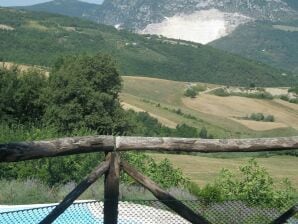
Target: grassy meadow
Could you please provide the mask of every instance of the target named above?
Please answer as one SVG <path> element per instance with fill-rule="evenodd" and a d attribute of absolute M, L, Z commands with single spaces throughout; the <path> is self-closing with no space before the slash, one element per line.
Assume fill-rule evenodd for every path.
<path fill-rule="evenodd" d="M 121 101 L 129 108 L 140 111 L 146 111 L 157 118 L 165 125 L 179 124 L 184 123 L 191 126 L 199 128 L 206 127 L 208 131 L 216 138 L 232 138 L 265 137 L 290 136 L 298 135 L 298 105 L 293 104 L 276 99 L 271 100 L 261 99 L 255 99 L 237 96 L 221 97 L 209 94 L 211 90 L 220 86 L 201 83 L 195 83 L 208 89 L 195 98 L 184 97 L 184 90 L 192 83 L 181 82 L 141 77 L 131 77 L 123 76 L 124 83 L 123 90 L 121 94 Z M 258 113 L 271 114 L 276 118 L 275 122 L 259 122 L 248 120 L 237 119 L 237 117 L 245 117 L 252 113 Z M 175 113 L 179 108 L 183 114 Z"/>
<path fill-rule="evenodd" d="M 223 168 L 228 169 L 234 172 L 239 172 L 239 166 L 244 165 L 251 157 L 222 158 L 217 158 L 188 155 L 164 154 L 150 154 L 153 158 L 159 161 L 165 158 L 169 159 L 175 167 L 180 168 L 186 176 L 196 183 L 201 187 L 209 183 L 213 182 L 219 173 Z M 270 157 L 263 157 L 255 158 L 258 163 L 266 169 L 276 182 L 280 182 L 284 178 L 288 178 L 292 183 L 294 188 L 298 189 L 298 177 L 297 173 L 298 167 L 298 157 L 277 155 Z"/>

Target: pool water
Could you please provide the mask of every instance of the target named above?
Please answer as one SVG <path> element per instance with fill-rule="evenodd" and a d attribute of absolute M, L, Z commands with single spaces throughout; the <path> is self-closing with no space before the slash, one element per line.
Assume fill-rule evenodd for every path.
<path fill-rule="evenodd" d="M 10 208 L 6 209 L 0 208 L 0 224 L 36 224 L 43 220 L 54 208 L 54 205 L 49 207 L 45 207 L 26 209 L 20 207 L 16 209 Z M 75 204 L 71 205 L 68 209 L 53 222 L 55 224 L 80 224 L 84 223 L 97 224 L 103 224 L 103 215 L 101 210 L 97 211 L 97 213 L 94 213 L 94 208 L 92 209 L 88 203 L 84 204 L 85 203 Z M 127 220 L 119 218 L 119 224 L 138 224 L 141 222 L 136 222 L 131 220 Z"/>

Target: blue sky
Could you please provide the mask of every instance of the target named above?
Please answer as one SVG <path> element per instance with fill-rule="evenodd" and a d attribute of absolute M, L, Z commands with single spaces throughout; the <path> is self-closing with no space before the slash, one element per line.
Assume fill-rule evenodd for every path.
<path fill-rule="evenodd" d="M 21 6 L 30 5 L 46 2 L 52 1 L 50 0 L 0 0 L 0 6 Z M 104 1 L 102 0 L 80 0 L 82 1 L 92 3 L 100 4 Z"/>

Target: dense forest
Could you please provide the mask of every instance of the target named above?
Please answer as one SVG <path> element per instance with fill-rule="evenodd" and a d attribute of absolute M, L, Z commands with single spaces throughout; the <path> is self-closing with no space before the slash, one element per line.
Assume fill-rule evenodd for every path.
<path fill-rule="evenodd" d="M 289 72 L 274 69 L 268 66 L 227 53 L 210 47 L 183 41 L 172 40 L 154 36 L 142 36 L 125 31 L 118 31 L 112 27 L 96 24 L 95 23 L 74 18 L 35 12 L 31 12 L 0 8 L 0 24 L 2 24 L 0 31 L 0 61 L 11 61 L 19 63 L 23 63 L 47 66 L 52 66 L 60 56 L 82 53 L 93 55 L 99 52 L 112 55 L 117 62 L 117 66 L 121 74 L 130 75 L 137 75 L 162 78 L 173 80 L 186 81 L 197 81 L 230 85 L 238 85 L 247 86 L 254 82 L 257 86 L 286 86 L 298 82 L 296 77 Z M 282 73 L 287 73 L 287 76 L 283 76 Z"/>

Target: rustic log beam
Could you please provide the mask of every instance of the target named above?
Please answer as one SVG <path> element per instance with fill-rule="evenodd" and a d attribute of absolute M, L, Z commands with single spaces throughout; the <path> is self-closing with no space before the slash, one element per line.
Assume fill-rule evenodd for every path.
<path fill-rule="evenodd" d="M 56 206 L 54 210 L 46 217 L 39 223 L 42 224 L 49 224 L 53 222 L 83 193 L 84 192 L 101 176 L 109 169 L 109 166 L 110 160 L 106 161 L 102 163 L 89 175 L 73 190 L 68 194 L 60 204 Z"/>
<path fill-rule="evenodd" d="M 114 148 L 114 136 L 91 136 L 89 137 L 82 137 L 64 138 L 53 140 L 45 141 L 25 142 L 5 144 L 0 144 L 0 162 L 14 162 L 33 159 L 37 159 L 45 157 L 51 157 L 67 155 L 83 153 L 97 152 L 102 151 L 112 151 Z"/>
<path fill-rule="evenodd" d="M 114 152 L 112 152 L 110 157 L 111 159 L 109 169 L 105 177 L 104 201 L 104 224 L 117 224 L 118 218 L 118 211 L 119 189 L 119 185 L 120 165 L 120 161 L 118 153 Z"/>
<path fill-rule="evenodd" d="M 270 138 L 248 139 L 200 139 L 178 138 L 146 137 L 116 137 L 116 145 L 117 151 L 140 150 L 160 151 L 181 152 L 202 152 L 206 153 L 223 152 L 249 152 L 270 151 L 285 150 L 294 149 L 298 149 L 298 135 L 297 137 L 277 138 Z"/>
<path fill-rule="evenodd" d="M 209 222 L 202 216 L 198 214 L 197 214 L 185 205 L 180 201 L 176 199 L 167 192 L 162 189 L 155 183 L 150 179 L 139 172 L 134 168 L 126 162 L 122 160 L 121 165 L 124 171 L 139 183 L 142 185 L 151 192 L 155 197 L 182 217 L 190 222 L 194 224 L 208 224 Z"/>
<path fill-rule="evenodd" d="M 88 137 L 83 137 L 65 138 L 54 140 L 45 141 L 27 142 L 4 144 L 0 144 L 0 162 L 16 162 L 26 160 L 75 154 L 95 152 L 110 152 L 114 150 L 114 147 L 117 151 L 140 150 L 184 152 L 203 152 L 207 153 L 220 152 L 247 152 L 270 151 L 298 149 L 298 136 L 294 137 L 282 138 L 242 139 L 197 139 L 175 138 L 161 138 L 155 137 L 151 138 L 141 137 L 116 137 L 116 139 L 112 136 L 92 136 Z"/>
<path fill-rule="evenodd" d="M 298 204 L 297 204 L 291 208 L 275 220 L 271 223 L 274 224 L 282 224 L 287 223 L 287 220 L 294 216 L 297 212 L 298 214 Z"/>

